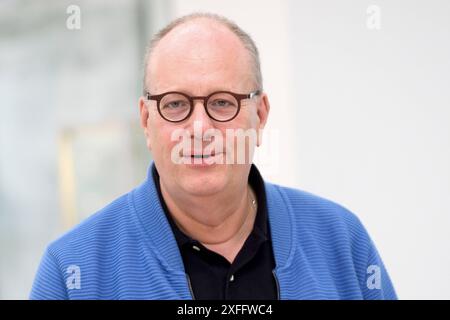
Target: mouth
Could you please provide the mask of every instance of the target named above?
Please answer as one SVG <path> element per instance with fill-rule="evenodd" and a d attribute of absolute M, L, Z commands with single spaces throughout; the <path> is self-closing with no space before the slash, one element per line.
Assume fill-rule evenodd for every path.
<path fill-rule="evenodd" d="M 216 153 L 214 150 L 212 152 L 208 154 L 202 153 L 202 151 L 187 153 L 188 154 L 184 154 L 181 156 L 187 158 L 200 159 L 205 159 L 216 156 Z M 221 154 L 223 152 L 219 152 L 217 155 Z"/>
<path fill-rule="evenodd" d="M 222 152 L 217 153 L 213 151 L 209 154 L 204 154 L 200 152 L 197 152 L 190 154 L 183 155 L 183 158 L 186 159 L 185 165 L 186 164 L 196 166 L 209 166 L 215 164 L 216 164 L 217 161 L 222 162 L 215 156 L 219 156 L 224 153 Z"/>
<path fill-rule="evenodd" d="M 196 158 L 197 159 L 202 158 L 204 159 L 209 158 L 215 156 L 215 154 L 206 155 L 205 153 L 204 155 L 202 154 L 198 155 L 193 155 L 189 156 L 192 158 Z"/>

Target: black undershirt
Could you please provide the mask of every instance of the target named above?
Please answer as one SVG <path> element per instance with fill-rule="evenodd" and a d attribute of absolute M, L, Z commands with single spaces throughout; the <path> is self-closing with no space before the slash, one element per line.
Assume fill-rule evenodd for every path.
<path fill-rule="evenodd" d="M 243 246 L 232 263 L 221 255 L 208 249 L 199 242 L 183 233 L 174 222 L 164 201 L 161 192 L 158 172 L 153 164 L 152 174 L 161 203 L 177 242 L 195 299 L 237 300 L 242 299 L 277 299 L 278 292 L 275 278 L 272 271 L 275 267 L 269 225 L 264 182 L 256 166 L 252 165 L 249 176 L 249 184 L 255 192 L 258 203 L 254 226 Z"/>

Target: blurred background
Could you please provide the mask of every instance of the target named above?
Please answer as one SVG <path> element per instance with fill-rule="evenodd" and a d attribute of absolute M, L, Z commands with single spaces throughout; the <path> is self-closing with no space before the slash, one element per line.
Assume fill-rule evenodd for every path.
<path fill-rule="evenodd" d="M 27 299 L 42 253 L 48 243 L 143 180 L 151 160 L 138 119 L 138 101 L 142 88 L 142 64 L 145 47 L 151 35 L 175 17 L 196 11 L 209 11 L 222 14 L 236 22 L 253 37 L 260 50 L 265 88 L 271 103 L 271 112 L 263 145 L 257 152 L 255 161 L 267 180 L 312 192 L 342 204 L 355 213 L 367 228 L 383 258 L 400 299 L 449 299 L 450 273 L 450 7 L 450 1 L 356 0 L 286 0 L 278 1 L 248 0 L 168 0 L 24 1 L 0 0 L 0 299 Z"/>

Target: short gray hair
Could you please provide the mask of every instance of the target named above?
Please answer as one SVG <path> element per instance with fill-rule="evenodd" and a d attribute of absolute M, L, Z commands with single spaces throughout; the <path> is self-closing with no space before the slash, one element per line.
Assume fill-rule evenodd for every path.
<path fill-rule="evenodd" d="M 144 96 L 146 93 L 146 86 L 147 70 L 150 57 L 154 49 L 161 39 L 176 27 L 190 21 L 200 18 L 207 18 L 219 23 L 226 27 L 239 38 L 244 46 L 248 51 L 251 57 L 254 80 L 259 90 L 263 90 L 263 83 L 260 62 L 259 53 L 254 41 L 249 34 L 244 31 L 234 22 L 223 16 L 217 14 L 200 12 L 196 12 L 178 18 L 169 23 L 169 24 L 155 34 L 152 38 L 147 47 L 144 60 L 144 75 L 143 84 Z"/>

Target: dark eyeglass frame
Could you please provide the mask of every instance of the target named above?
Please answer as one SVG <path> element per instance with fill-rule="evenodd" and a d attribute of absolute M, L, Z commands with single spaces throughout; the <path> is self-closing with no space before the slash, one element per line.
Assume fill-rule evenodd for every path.
<path fill-rule="evenodd" d="M 228 91 L 217 91 L 210 94 L 206 96 L 191 96 L 185 93 L 176 91 L 171 91 L 155 95 L 150 94 L 149 92 L 145 92 L 147 100 L 155 100 L 157 103 L 157 110 L 161 117 L 167 121 L 175 123 L 182 122 L 190 117 L 194 109 L 194 100 L 203 100 L 203 104 L 205 111 L 209 117 L 215 121 L 222 122 L 227 122 L 232 120 L 239 114 L 241 106 L 241 101 L 245 99 L 250 99 L 261 94 L 261 90 L 258 89 L 247 94 L 240 94 Z M 207 106 L 207 101 L 213 96 L 221 93 L 226 93 L 231 95 L 237 100 L 238 104 L 237 112 L 232 118 L 225 120 L 219 120 L 214 118 L 209 112 Z M 162 113 L 160 107 L 160 103 L 164 96 L 169 94 L 178 94 L 183 96 L 187 98 L 190 103 L 190 109 L 187 115 L 183 119 L 179 120 L 170 120 L 165 117 Z"/>

